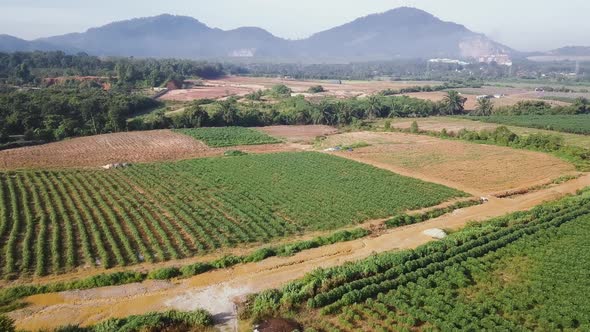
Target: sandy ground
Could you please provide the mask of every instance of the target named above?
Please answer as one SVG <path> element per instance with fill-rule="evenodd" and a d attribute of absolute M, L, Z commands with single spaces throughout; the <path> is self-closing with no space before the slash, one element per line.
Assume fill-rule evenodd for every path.
<path fill-rule="evenodd" d="M 545 183 L 565 174 L 575 173 L 575 168 L 570 164 L 547 154 L 488 145 L 474 144 L 457 141 L 445 140 L 427 136 L 400 133 L 355 132 L 330 136 L 322 142 L 321 148 L 339 145 L 348 145 L 360 142 L 367 142 L 371 146 L 349 151 L 334 152 L 336 155 L 366 163 L 401 174 L 422 179 L 426 181 L 438 183 L 465 191 L 474 195 L 483 196 L 506 190 L 526 188 Z"/>
<path fill-rule="evenodd" d="M 391 119 L 391 123 L 392 127 L 406 129 L 410 128 L 412 122 L 416 121 L 422 130 L 435 131 L 441 131 L 443 128 L 449 131 L 457 132 L 462 129 L 474 130 L 478 131 L 486 129 L 491 130 L 503 125 L 491 123 L 487 123 L 465 119 L 446 117 L 430 117 L 426 118 L 417 118 L 413 119 L 405 118 L 401 118 Z M 590 147 L 590 135 L 580 135 L 546 130 L 540 129 L 511 126 L 507 126 L 509 130 L 519 135 L 528 135 L 536 133 L 559 135 L 563 137 L 566 144 L 569 145 L 584 147 Z"/>
<path fill-rule="evenodd" d="M 169 282 L 154 282 L 102 288 L 83 291 L 74 291 L 34 296 L 27 299 L 32 305 L 9 314 L 16 320 L 18 328 L 27 329 L 52 328 L 67 323 L 87 325 L 112 317 L 121 317 L 133 314 L 139 314 L 157 310 L 207 308 L 214 314 L 224 330 L 234 330 L 236 321 L 233 302 L 251 293 L 281 286 L 317 268 L 336 266 L 348 261 L 363 259 L 375 253 L 400 249 L 412 248 L 433 240 L 422 232 L 432 228 L 458 229 L 471 221 L 480 221 L 512 212 L 529 209 L 546 201 L 553 200 L 575 192 L 590 185 L 590 175 L 585 175 L 577 179 L 546 189 L 508 199 L 492 198 L 488 203 L 463 209 L 423 223 L 393 229 L 373 238 L 366 238 L 304 251 L 292 257 L 282 258 L 275 257 L 256 263 L 243 264 L 230 269 L 215 271 L 184 280 Z"/>
<path fill-rule="evenodd" d="M 0 151 L 0 168 L 5 170 L 27 168 L 80 167 L 99 167 L 107 164 L 127 162 L 131 163 L 165 161 L 217 156 L 221 156 L 226 150 L 240 150 L 251 153 L 269 153 L 287 151 L 297 151 L 298 147 L 287 144 L 277 144 L 242 146 L 223 148 L 211 148 L 194 138 L 167 130 L 156 130 L 152 131 L 127 132 L 75 138 L 48 144 Z"/>
<path fill-rule="evenodd" d="M 333 81 L 311 80 L 295 80 L 274 78 L 254 77 L 245 77 L 232 76 L 221 79 L 203 81 L 204 86 L 187 89 L 174 90 L 169 92 L 159 99 L 168 100 L 188 101 L 197 99 L 210 98 L 216 99 L 231 96 L 242 96 L 255 91 L 269 89 L 278 84 L 283 84 L 292 89 L 294 94 L 302 94 L 310 98 L 322 96 L 332 96 L 340 98 L 346 98 L 374 94 L 386 89 L 397 89 L 415 86 L 432 85 L 437 85 L 441 84 L 440 82 L 410 81 L 342 81 L 342 84 L 337 84 Z M 315 94 L 308 94 L 306 93 L 309 88 L 317 85 L 322 85 L 327 91 L 323 93 Z"/>

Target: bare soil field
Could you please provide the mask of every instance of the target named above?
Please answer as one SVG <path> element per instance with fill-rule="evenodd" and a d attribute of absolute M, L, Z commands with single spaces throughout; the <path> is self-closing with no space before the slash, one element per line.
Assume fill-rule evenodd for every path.
<path fill-rule="evenodd" d="M 399 81 L 394 82 L 386 81 L 342 81 L 342 85 L 329 81 L 312 80 L 306 81 L 274 78 L 230 76 L 222 79 L 203 81 L 204 86 L 190 89 L 172 90 L 160 98 L 162 100 L 169 100 L 188 101 L 197 99 L 208 98 L 216 99 L 231 96 L 242 96 L 255 91 L 267 89 L 279 84 L 284 84 L 293 90 L 294 94 L 302 94 L 310 98 L 318 96 L 331 96 L 339 98 L 348 98 L 373 94 L 389 88 L 394 89 L 406 88 L 414 86 L 433 85 L 441 84 L 440 82 L 410 81 Z M 311 94 L 305 93 L 309 88 L 317 85 L 322 85 L 327 91 L 323 93 L 315 94 Z"/>
<path fill-rule="evenodd" d="M 418 118 L 414 119 L 402 118 L 392 119 L 392 127 L 404 129 L 410 128 L 412 122 L 416 121 L 420 129 L 431 131 L 442 131 L 443 128 L 451 132 L 457 132 L 462 129 L 475 130 L 475 131 L 486 130 L 493 130 L 502 125 L 491 123 L 487 123 L 465 119 L 448 117 L 430 117 L 426 118 Z M 574 146 L 586 147 L 590 147 L 590 136 L 558 132 L 540 129 L 511 126 L 507 126 L 509 130 L 519 135 L 528 135 L 536 133 L 559 135 L 563 137 L 566 144 Z"/>
<path fill-rule="evenodd" d="M 332 135 L 338 132 L 338 130 L 332 127 L 323 125 L 286 125 L 284 126 L 271 126 L 259 128 L 259 130 L 271 136 L 279 138 L 291 143 L 299 143 L 312 144 L 316 137 Z"/>
<path fill-rule="evenodd" d="M 73 167 L 99 167 L 107 164 L 127 162 L 133 163 L 163 161 L 219 156 L 228 150 L 240 150 L 253 153 L 267 153 L 287 151 L 296 151 L 297 148 L 284 144 L 275 144 L 247 146 L 240 146 L 228 148 L 211 148 L 203 143 L 188 136 L 173 132 L 169 130 L 156 130 L 152 131 L 131 132 L 108 134 L 76 138 L 42 145 L 0 151 L 0 169 L 5 169 Z"/>
<path fill-rule="evenodd" d="M 528 100 L 537 101 L 543 101 L 549 104 L 557 106 L 563 106 L 569 104 L 564 102 L 551 100 L 544 100 L 539 98 L 534 92 L 526 91 L 516 94 L 510 94 L 500 98 L 491 99 L 495 107 L 511 106 L 515 105 L 519 102 Z M 494 94 L 492 90 L 485 89 L 469 89 L 469 93 L 462 92 L 463 97 L 467 98 L 465 105 L 465 110 L 474 110 L 477 105 L 477 95 Z M 404 94 L 411 97 L 435 102 L 442 101 L 446 95 L 446 92 L 442 91 L 438 91 L 434 92 L 421 92 Z"/>
<path fill-rule="evenodd" d="M 421 223 L 389 230 L 377 237 L 361 239 L 308 250 L 290 257 L 275 257 L 256 263 L 242 264 L 230 269 L 218 270 L 183 280 L 158 282 L 148 281 L 143 283 L 101 288 L 83 291 L 72 291 L 34 296 L 27 299 L 31 306 L 8 314 L 17 321 L 17 327 L 23 329 L 35 329 L 56 327 L 67 323 L 87 325 L 110 318 L 172 309 L 187 310 L 202 308 L 209 310 L 228 330 L 232 330 L 236 320 L 234 301 L 238 301 L 249 294 L 272 288 L 278 287 L 320 267 L 326 268 L 365 258 L 375 253 L 387 251 L 413 248 L 433 240 L 422 232 L 435 227 L 454 230 L 464 227 L 468 222 L 485 220 L 512 212 L 527 210 L 544 202 L 557 199 L 590 185 L 590 174 L 575 180 L 550 188 L 508 199 L 492 198 L 489 203 L 458 210 L 452 213 Z"/>
<path fill-rule="evenodd" d="M 361 142 L 371 144 L 367 147 L 351 151 L 332 152 L 340 156 L 367 163 L 405 175 L 419 178 L 428 181 L 442 184 L 465 191 L 474 195 L 483 196 L 506 190 L 525 188 L 548 182 L 565 174 L 575 173 L 575 167 L 555 157 L 541 153 L 487 145 L 474 144 L 435 138 L 426 136 L 397 133 L 354 132 L 330 136 L 322 142 L 321 148 L 342 145 L 349 145 Z"/>

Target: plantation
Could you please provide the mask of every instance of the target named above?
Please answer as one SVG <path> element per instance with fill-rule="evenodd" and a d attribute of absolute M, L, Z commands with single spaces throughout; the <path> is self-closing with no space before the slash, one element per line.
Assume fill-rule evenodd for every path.
<path fill-rule="evenodd" d="M 146 262 L 155 262 L 192 256 L 243 243 L 264 242 L 310 230 L 328 230 L 372 219 L 385 217 L 436 204 L 465 194 L 449 188 L 405 177 L 356 162 L 318 153 L 281 153 L 265 155 L 251 155 L 191 160 L 173 163 L 136 165 L 128 168 L 109 171 L 77 170 L 31 171 L 0 173 L 0 273 L 6 278 L 14 278 L 24 274 L 41 275 L 66 272 L 81 267 L 99 266 L 105 268 Z"/>
<path fill-rule="evenodd" d="M 415 250 L 380 254 L 362 261 L 324 270 L 317 270 L 279 290 L 268 290 L 252 298 L 244 309 L 243 316 L 258 319 L 271 315 L 285 314 L 298 317 L 308 330 L 324 331 L 408 331 L 416 329 L 435 331 L 468 330 L 472 331 L 487 330 L 590 330 L 590 301 L 587 295 L 590 290 L 587 272 L 590 267 L 590 253 L 587 249 L 590 244 L 590 190 L 579 195 L 537 207 L 529 212 L 522 212 L 471 226 L 440 241 L 427 244 Z"/>
<path fill-rule="evenodd" d="M 497 116 L 483 117 L 469 117 L 469 119 L 485 122 L 533 128 L 550 130 L 569 133 L 590 135 L 590 115 L 504 115 L 495 115 Z"/>
<path fill-rule="evenodd" d="M 204 128 L 182 129 L 176 130 L 183 134 L 188 135 L 202 141 L 211 147 L 225 147 L 243 145 L 250 145 L 267 144 L 280 143 L 281 141 L 256 130 L 243 127 L 213 127 L 209 128 Z"/>

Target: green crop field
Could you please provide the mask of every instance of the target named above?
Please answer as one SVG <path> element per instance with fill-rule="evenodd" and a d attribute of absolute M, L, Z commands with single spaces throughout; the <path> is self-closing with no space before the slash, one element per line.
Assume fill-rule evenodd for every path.
<path fill-rule="evenodd" d="M 341 158 L 313 152 L 306 152 L 197 159 L 171 163 L 145 164 L 110 171 L 82 170 L 30 171 L 0 173 L 0 273 L 6 277 L 17 277 L 22 274 L 40 275 L 65 272 L 84 266 L 108 267 L 134 264 L 144 261 L 153 262 L 188 257 L 223 247 L 252 242 L 259 243 L 309 230 L 333 229 L 371 219 L 394 215 L 404 211 L 433 205 L 464 194 L 456 190 L 410 178 Z"/>
<path fill-rule="evenodd" d="M 414 250 L 376 255 L 365 260 L 330 269 L 318 270 L 278 290 L 265 291 L 250 302 L 245 311 L 253 317 L 286 314 L 299 318 L 307 330 L 324 331 L 522 331 L 532 330 L 547 331 L 590 331 L 590 279 L 588 275 L 590 262 L 590 190 L 582 194 L 536 208 L 529 212 L 522 212 L 466 228 L 440 241 L 429 243 Z"/>
<path fill-rule="evenodd" d="M 268 135 L 251 128 L 239 127 L 213 127 L 209 128 L 182 129 L 176 130 L 178 132 L 195 138 L 204 142 L 209 146 L 214 147 L 225 147 L 243 145 L 254 145 L 265 144 L 280 143 L 281 141 Z"/>
<path fill-rule="evenodd" d="M 533 128 L 550 130 L 569 133 L 590 135 L 590 115 L 518 115 L 510 116 L 473 117 L 468 117 L 471 119 L 485 122 Z"/>

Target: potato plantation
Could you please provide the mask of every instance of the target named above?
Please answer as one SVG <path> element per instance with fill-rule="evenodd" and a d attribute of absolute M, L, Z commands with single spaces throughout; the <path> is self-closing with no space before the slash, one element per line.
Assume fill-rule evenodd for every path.
<path fill-rule="evenodd" d="M 590 135 L 590 115 L 504 115 L 506 116 L 496 115 L 498 116 L 482 117 L 468 117 L 471 119 L 486 122 L 525 127 L 549 130 L 577 134 Z"/>
<path fill-rule="evenodd" d="M 405 177 L 356 162 L 318 153 L 279 153 L 275 154 L 197 159 L 171 163 L 135 165 L 128 168 L 108 171 L 82 170 L 30 171 L 0 173 L 0 258 L 1 274 L 5 277 L 17 277 L 22 274 L 42 275 L 70 271 L 78 267 L 108 267 L 183 258 L 242 243 L 263 242 L 309 230 L 332 229 L 376 218 L 380 218 L 436 204 L 465 194 L 453 189 Z"/>
<path fill-rule="evenodd" d="M 250 128 L 240 127 L 212 127 L 210 128 L 203 128 L 181 129 L 177 130 L 177 132 L 193 137 L 204 142 L 211 147 L 223 147 L 243 145 L 252 145 L 265 144 L 280 143 L 281 141 L 263 133 Z"/>
<path fill-rule="evenodd" d="M 436 331 L 467 330 L 471 331 L 578 330 L 590 330 L 590 301 L 587 295 L 590 290 L 590 282 L 586 274 L 590 266 L 589 238 L 590 230 L 590 190 L 582 194 L 538 207 L 529 212 L 521 212 L 467 228 L 443 240 L 430 243 L 411 251 L 395 252 L 377 255 L 362 261 L 324 270 L 318 270 L 278 290 L 265 291 L 250 302 L 245 311 L 258 318 L 279 311 L 291 311 L 314 331 L 409 331 L 414 329 Z"/>

